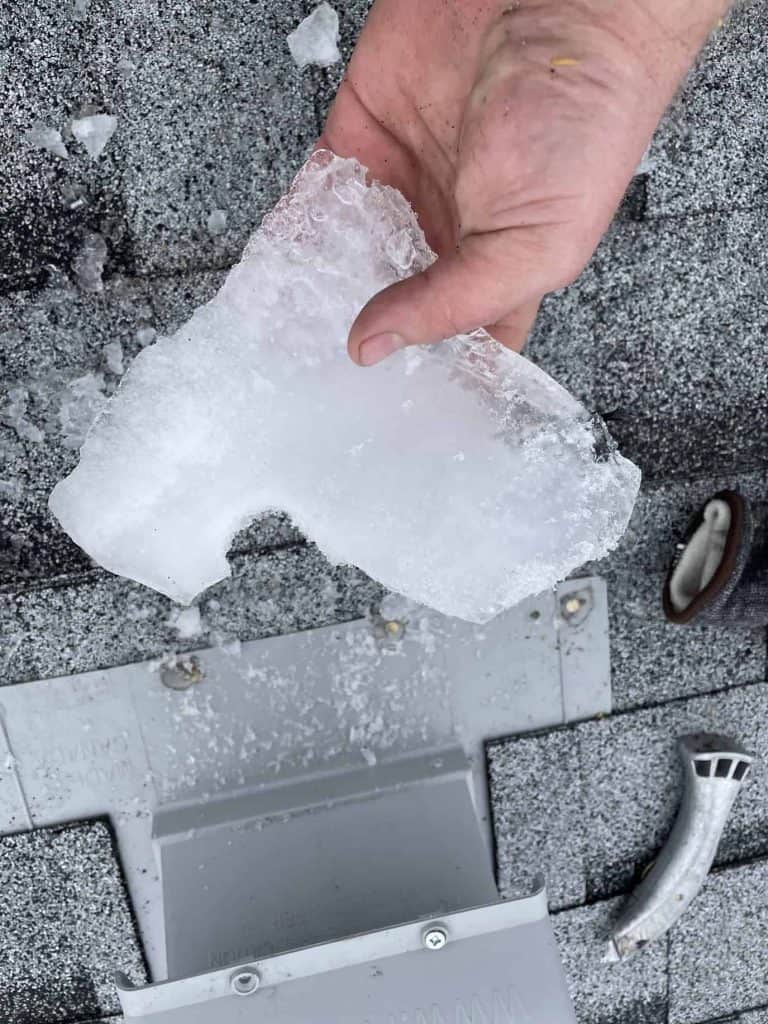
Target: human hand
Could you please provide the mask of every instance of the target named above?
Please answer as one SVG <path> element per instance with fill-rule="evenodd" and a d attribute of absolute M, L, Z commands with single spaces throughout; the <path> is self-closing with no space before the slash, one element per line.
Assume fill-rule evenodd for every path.
<path fill-rule="evenodd" d="M 383 290 L 366 305 L 350 330 L 349 353 L 361 366 L 374 364 L 404 345 L 430 343 L 482 326 L 509 348 L 522 349 L 544 295 L 573 281 L 589 260 L 612 216 L 663 112 L 725 3 L 721 0 L 459 0 L 375 0 L 319 142 L 341 156 L 355 156 L 370 169 L 372 177 L 398 188 L 412 204 L 438 260 L 426 271 Z"/>

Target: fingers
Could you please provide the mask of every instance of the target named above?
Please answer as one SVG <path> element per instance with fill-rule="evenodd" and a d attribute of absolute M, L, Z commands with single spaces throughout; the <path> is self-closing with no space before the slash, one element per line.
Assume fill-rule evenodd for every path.
<path fill-rule="evenodd" d="M 456 252 L 441 257 L 426 271 L 391 286 L 374 296 L 357 317 L 350 332 L 348 347 L 351 358 L 361 366 L 373 365 L 405 345 L 433 343 L 487 324 L 498 324 L 500 340 L 513 346 L 521 345 L 534 318 L 538 299 L 548 288 L 543 284 L 540 255 L 531 253 L 525 245 L 516 246 L 508 231 L 495 236 L 477 236 L 467 239 Z M 510 317 L 510 310 L 520 310 L 520 317 Z"/>

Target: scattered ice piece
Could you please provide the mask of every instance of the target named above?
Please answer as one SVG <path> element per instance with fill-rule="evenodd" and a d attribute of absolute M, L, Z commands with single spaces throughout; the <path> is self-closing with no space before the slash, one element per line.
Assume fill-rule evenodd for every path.
<path fill-rule="evenodd" d="M 305 18 L 287 38 L 288 45 L 293 58 L 299 69 L 311 64 L 321 67 L 327 67 L 336 63 L 342 58 L 338 47 L 339 33 L 339 20 L 337 12 L 326 2 L 321 2 L 309 16 Z"/>
<path fill-rule="evenodd" d="M 92 114 L 72 121 L 71 128 L 73 136 L 85 147 L 91 159 L 95 160 L 99 158 L 114 132 L 117 126 L 117 119 L 114 115 L 102 114 Z"/>
<path fill-rule="evenodd" d="M 233 535 L 262 510 L 284 509 L 334 563 L 354 563 L 390 589 L 444 613 L 482 622 L 612 549 L 626 527 L 639 487 L 639 470 L 617 453 L 600 423 L 544 372 L 479 331 L 427 348 L 405 350 L 365 371 L 352 363 L 345 350 L 348 328 L 364 303 L 386 285 L 428 266 L 434 258 L 404 197 L 391 188 L 366 184 L 366 168 L 324 152 L 311 158 L 284 199 L 250 240 L 242 262 L 231 271 L 219 293 L 176 333 L 141 351 L 84 444 L 79 466 L 51 495 L 50 506 L 67 532 L 101 564 L 185 603 L 230 572 L 226 556 Z M 406 231 L 412 242 L 409 256 L 394 266 L 387 242 Z M 348 451 L 368 439 L 362 456 Z"/>
<path fill-rule="evenodd" d="M 142 347 L 146 347 L 154 342 L 157 336 L 157 330 L 149 325 L 138 329 L 135 336 L 137 341 Z"/>
<path fill-rule="evenodd" d="M 213 236 L 218 236 L 225 232 L 227 223 L 227 214 L 225 210 L 221 209 L 215 209 L 208 215 L 207 222 L 207 231 Z"/>
<path fill-rule="evenodd" d="M 376 753 L 369 748 L 363 747 L 360 752 L 367 765 L 370 767 L 376 767 L 378 759 Z"/>
<path fill-rule="evenodd" d="M 99 293 L 103 291 L 102 273 L 107 257 L 107 245 L 101 234 L 93 233 L 86 236 L 80 251 L 73 261 L 72 268 L 81 289 L 86 292 Z"/>
<path fill-rule="evenodd" d="M 58 413 L 58 417 L 65 447 L 75 449 L 81 446 L 90 427 L 106 403 L 106 397 L 103 391 L 104 379 L 99 375 L 90 373 L 70 381 L 65 388 Z"/>
<path fill-rule="evenodd" d="M 120 376 L 124 373 L 124 355 L 122 346 L 119 340 L 115 340 L 108 343 L 104 346 L 104 353 L 108 369 L 115 375 Z"/>
<path fill-rule="evenodd" d="M 643 155 L 639 164 L 634 172 L 635 176 L 650 173 L 655 170 L 656 164 L 650 155 L 650 146 Z"/>
<path fill-rule="evenodd" d="M 19 385 L 10 388 L 7 393 L 7 399 L 0 409 L 0 422 L 14 429 L 17 435 L 21 439 L 36 443 L 42 442 L 45 436 L 43 431 L 33 424 L 27 417 L 27 408 L 29 400 L 29 390 Z"/>
<path fill-rule="evenodd" d="M 74 15 L 77 20 L 84 20 L 87 16 L 90 0 L 73 0 Z"/>
<path fill-rule="evenodd" d="M 21 500 L 23 493 L 23 487 L 17 479 L 13 478 L 8 480 L 0 479 L 0 499 L 3 499 L 14 502 Z"/>
<path fill-rule="evenodd" d="M 190 639 L 198 636 L 205 631 L 202 618 L 198 607 L 194 605 L 185 608 L 174 610 L 171 615 L 169 620 L 169 624 L 176 632 L 180 639 Z"/>
<path fill-rule="evenodd" d="M 61 158 L 68 158 L 68 152 L 64 143 L 60 132 L 56 129 L 42 125 L 36 125 L 26 133 L 26 139 L 30 145 L 37 149 L 43 149 Z"/>

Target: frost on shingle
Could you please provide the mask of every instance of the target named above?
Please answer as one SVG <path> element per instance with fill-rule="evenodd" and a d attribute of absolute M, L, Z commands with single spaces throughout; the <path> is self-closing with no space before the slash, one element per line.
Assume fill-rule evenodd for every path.
<path fill-rule="evenodd" d="M 616 543 L 626 525 L 638 488 L 639 471 L 605 444 L 597 445 L 592 423 L 578 402 L 526 359 L 504 348 L 480 331 L 428 348 L 408 348 L 379 366 L 363 370 L 350 361 L 345 347 L 349 326 L 366 301 L 381 289 L 428 266 L 433 259 L 406 199 L 393 189 L 366 184 L 366 170 L 354 161 L 320 154 L 306 166 L 288 196 L 265 221 L 218 294 L 173 336 L 140 352 L 107 410 L 87 439 L 78 469 L 54 490 L 50 505 L 68 533 L 101 564 L 184 602 L 229 573 L 226 555 L 233 535 L 261 511 L 283 509 L 333 562 L 356 565 L 392 590 L 449 614 L 480 621 L 545 588 Z"/>
<path fill-rule="evenodd" d="M 298 26 L 287 38 L 288 44 L 292 56 L 299 69 L 309 65 L 327 67 L 341 60 L 341 55 L 338 47 L 339 33 L 339 20 L 337 12 L 326 2 L 322 2 Z"/>

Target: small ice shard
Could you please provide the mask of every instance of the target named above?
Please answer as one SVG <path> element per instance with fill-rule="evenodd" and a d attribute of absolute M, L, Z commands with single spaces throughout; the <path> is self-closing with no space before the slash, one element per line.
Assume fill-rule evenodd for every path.
<path fill-rule="evenodd" d="M 205 631 L 199 608 L 193 605 L 182 609 L 174 610 L 169 619 L 169 624 L 175 631 L 180 639 L 190 639 L 198 636 Z"/>
<path fill-rule="evenodd" d="M 106 397 L 103 391 L 104 381 L 100 375 L 86 374 L 69 382 L 64 391 L 58 413 L 58 417 L 64 446 L 73 449 L 80 448 L 90 427 L 105 405 Z"/>
<path fill-rule="evenodd" d="M 115 375 L 120 376 L 124 373 L 124 355 L 122 346 L 119 340 L 115 340 L 108 343 L 104 346 L 104 355 L 108 369 Z"/>
<path fill-rule="evenodd" d="M 209 234 L 215 237 L 224 233 L 227 225 L 227 212 L 221 209 L 215 209 L 209 215 L 206 223 Z"/>
<path fill-rule="evenodd" d="M 87 16 L 90 0 L 73 0 L 73 9 L 76 20 L 84 20 Z"/>
<path fill-rule="evenodd" d="M 52 154 L 64 159 L 68 158 L 68 152 L 64 143 L 60 132 L 56 129 L 42 125 L 36 125 L 27 132 L 25 137 L 28 143 L 35 148 L 45 150 Z"/>
<path fill-rule="evenodd" d="M 635 176 L 647 174 L 655 170 L 656 165 L 654 160 L 650 157 L 650 146 L 643 155 L 639 164 L 634 172 Z"/>
<path fill-rule="evenodd" d="M 101 234 L 93 233 L 86 236 L 80 251 L 73 261 L 72 268 L 81 289 L 86 292 L 99 293 L 103 291 L 102 275 L 107 256 L 107 245 Z"/>
<path fill-rule="evenodd" d="M 101 113 L 89 115 L 72 121 L 71 128 L 73 136 L 85 147 L 91 159 L 95 160 L 99 158 L 114 132 L 117 126 L 117 120 L 115 116 Z"/>
<path fill-rule="evenodd" d="M 23 488 L 20 482 L 14 478 L 9 479 L 0 479 L 0 499 L 12 502 L 20 501 L 23 495 Z"/>
<path fill-rule="evenodd" d="M 27 408 L 29 400 L 29 391 L 24 387 L 19 385 L 10 388 L 7 393 L 7 399 L 4 404 L 0 406 L 0 422 L 14 429 L 17 435 L 21 439 L 36 443 L 42 442 L 45 436 L 43 431 L 33 424 L 27 417 Z"/>
<path fill-rule="evenodd" d="M 123 56 L 117 63 L 116 68 L 123 76 L 128 77 L 136 71 L 136 64 L 132 61 L 127 56 Z"/>
<path fill-rule="evenodd" d="M 338 62 L 342 58 L 338 47 L 339 33 L 339 20 L 337 12 L 326 2 L 321 2 L 309 16 L 305 18 L 287 38 L 288 45 L 293 58 L 299 69 L 311 64 L 321 67 L 328 67 Z"/>
<path fill-rule="evenodd" d="M 363 370 L 352 363 L 345 348 L 348 329 L 364 303 L 380 289 L 429 265 L 434 258 L 405 198 L 394 189 L 367 183 L 364 167 L 326 152 L 316 154 L 300 173 L 289 194 L 265 220 L 219 292 L 176 333 L 140 351 L 82 448 L 80 465 L 54 489 L 49 505 L 67 532 L 104 567 L 155 588 L 183 604 L 230 572 L 225 554 L 235 533 L 263 510 L 283 509 L 334 563 L 355 564 L 393 591 L 451 615 L 482 622 L 612 549 L 626 528 L 639 485 L 639 470 L 620 456 L 578 402 L 534 364 L 478 331 L 431 347 L 404 349 L 376 367 Z"/>
<path fill-rule="evenodd" d="M 137 341 L 141 347 L 145 347 L 153 343 L 157 336 L 157 331 L 152 326 L 146 326 L 138 329 L 135 336 Z"/>

